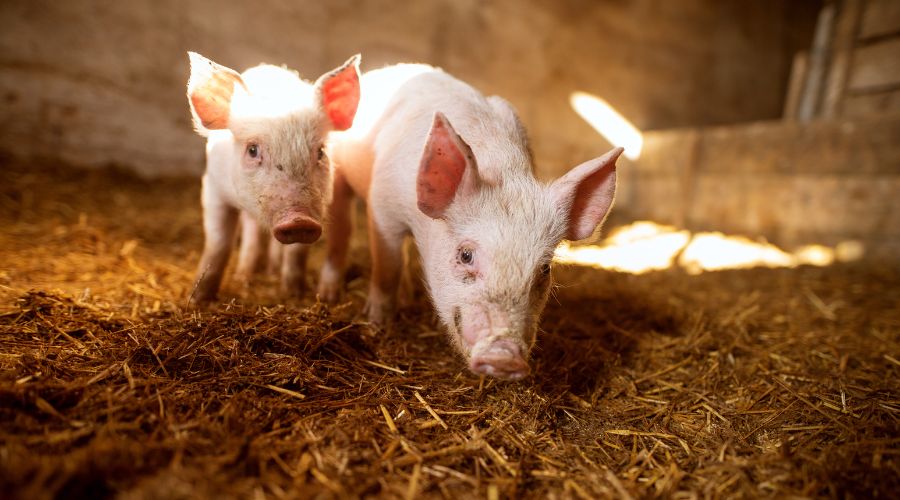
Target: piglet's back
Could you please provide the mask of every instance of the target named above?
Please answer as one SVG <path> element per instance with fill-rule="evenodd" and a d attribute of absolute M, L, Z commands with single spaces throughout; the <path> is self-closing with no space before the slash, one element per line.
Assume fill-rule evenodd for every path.
<path fill-rule="evenodd" d="M 471 148 L 478 161 L 480 173 L 487 181 L 500 180 L 508 169 L 531 170 L 531 162 L 524 130 L 512 107 L 502 99 L 494 97 L 487 98 L 471 86 L 437 69 L 432 69 L 413 76 L 395 88 L 368 131 L 376 158 L 388 156 L 407 160 L 388 166 L 379 166 L 376 159 L 376 168 L 398 168 L 415 172 L 436 111 L 443 113 Z M 373 97 L 371 92 L 364 99 Z"/>

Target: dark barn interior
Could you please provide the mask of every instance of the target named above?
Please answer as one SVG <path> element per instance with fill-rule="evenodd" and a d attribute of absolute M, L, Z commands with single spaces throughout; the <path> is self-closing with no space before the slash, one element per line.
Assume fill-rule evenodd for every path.
<path fill-rule="evenodd" d="M 163 1 L 12 1 L 0 4 L 0 263 L 0 490 L 2 498 L 610 498 L 892 497 L 900 486 L 900 5 L 896 0 L 592 0 L 266 1 L 243 3 Z M 204 169 L 204 139 L 194 133 L 185 92 L 190 49 L 240 71 L 262 62 L 288 65 L 310 80 L 360 52 L 363 72 L 399 62 L 429 63 L 514 104 L 529 133 L 539 179 L 550 181 L 579 163 L 622 145 L 615 206 L 603 229 L 586 241 L 561 244 L 554 257 L 552 293 L 541 318 L 529 376 L 514 383 L 474 374 L 446 340 L 414 259 L 396 320 L 387 332 L 369 323 L 363 313 L 371 269 L 363 205 L 358 203 L 345 294 L 337 305 L 324 304 L 313 293 L 325 250 L 321 241 L 312 246 L 305 296 L 285 296 L 276 276 L 261 271 L 247 287 L 227 275 L 216 302 L 190 305 L 203 242 L 200 177 Z"/>

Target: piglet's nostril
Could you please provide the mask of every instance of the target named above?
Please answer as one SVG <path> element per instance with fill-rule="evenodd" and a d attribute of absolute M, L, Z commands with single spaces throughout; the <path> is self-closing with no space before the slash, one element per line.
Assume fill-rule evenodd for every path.
<path fill-rule="evenodd" d="M 470 368 L 473 372 L 503 379 L 516 380 L 523 378 L 529 374 L 530 369 L 522 354 L 520 347 L 514 343 L 506 340 L 500 340 L 494 342 L 486 348 L 474 353 L 471 360 Z"/>
<path fill-rule="evenodd" d="M 283 244 L 300 243 L 310 244 L 318 240 L 322 232 L 322 228 L 319 223 L 308 217 L 300 215 L 296 215 L 281 222 L 274 227 L 273 232 L 276 239 Z"/>

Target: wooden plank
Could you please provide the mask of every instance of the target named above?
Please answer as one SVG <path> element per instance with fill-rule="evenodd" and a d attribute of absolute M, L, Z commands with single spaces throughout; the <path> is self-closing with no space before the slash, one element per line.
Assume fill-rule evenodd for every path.
<path fill-rule="evenodd" d="M 869 38 L 894 33 L 900 33 L 900 1 L 896 0 L 868 0 L 863 17 L 860 30 L 860 38 Z"/>
<path fill-rule="evenodd" d="M 848 88 L 852 91 L 871 91 L 886 87 L 900 86 L 900 35 L 868 46 L 858 48 L 854 53 Z"/>
<path fill-rule="evenodd" d="M 842 107 L 842 115 L 848 117 L 857 117 L 870 116 L 882 114 L 900 114 L 900 89 L 896 90 L 874 93 L 847 96 L 844 100 Z"/>
<path fill-rule="evenodd" d="M 822 117 L 831 118 L 839 114 L 848 79 L 848 72 L 857 37 L 862 9 L 862 0 L 844 0 L 839 5 L 833 34 L 830 60 L 820 113 Z"/>
<path fill-rule="evenodd" d="M 783 118 L 789 120 L 795 120 L 797 117 L 801 93 L 806 79 L 808 66 L 808 52 L 803 51 L 795 54 L 792 63 L 788 85 L 787 94 L 783 110 Z"/>
<path fill-rule="evenodd" d="M 827 67 L 827 61 L 831 37 L 834 26 L 835 9 L 834 5 L 825 5 L 819 13 L 812 47 L 809 56 L 806 82 L 800 97 L 797 118 L 801 121 L 809 121 L 818 115 Z"/>

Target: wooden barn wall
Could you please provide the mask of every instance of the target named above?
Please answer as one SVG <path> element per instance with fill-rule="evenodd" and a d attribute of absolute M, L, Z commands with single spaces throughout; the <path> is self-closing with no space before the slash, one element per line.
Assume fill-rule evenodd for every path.
<path fill-rule="evenodd" d="M 900 253 L 900 135 L 900 115 L 864 119 L 817 121 L 807 124 L 792 122 L 762 122 L 740 125 L 652 132 L 645 135 L 645 148 L 640 160 L 620 169 L 622 180 L 616 208 L 618 217 L 655 220 L 697 230 L 713 230 L 764 237 L 788 248 L 809 244 L 835 245 L 843 241 L 856 240 L 865 244 L 870 255 L 896 258 Z"/>
<path fill-rule="evenodd" d="M 900 2 L 893 0 L 869 0 L 865 2 L 849 2 L 846 8 L 857 8 L 856 16 L 845 13 L 849 17 L 858 17 L 853 46 L 848 52 L 850 61 L 845 92 L 839 106 L 838 112 L 844 116 L 865 116 L 887 113 L 900 113 Z"/>
<path fill-rule="evenodd" d="M 821 94 L 806 97 L 816 105 L 809 118 L 788 113 L 785 119 L 727 126 L 683 128 L 645 133 L 642 158 L 620 171 L 623 178 L 617 209 L 620 217 L 656 220 L 702 230 L 718 230 L 764 237 L 788 247 L 813 243 L 836 244 L 846 240 L 862 240 L 870 256 L 897 258 L 900 254 L 900 3 L 895 0 L 841 0 L 828 3 L 832 25 L 826 27 L 825 52 L 819 85 L 801 81 L 817 74 L 804 64 L 812 59 L 801 53 L 793 78 L 800 80 L 791 89 L 817 89 Z M 802 95 L 788 100 L 802 102 Z"/>
<path fill-rule="evenodd" d="M 440 65 L 488 93 L 503 94 L 518 107 L 532 134 L 541 176 L 550 177 L 610 146 L 569 107 L 568 94 L 579 89 L 604 98 L 642 129 L 706 125 L 775 118 L 780 116 L 793 52 L 809 42 L 819 0 L 686 0 L 675 2 L 652 0 L 440 0 L 419 1 L 281 0 L 230 3 L 211 0 L 56 1 L 44 0 L 8 0 L 0 3 L 4 25 L 0 38 L 0 152 L 27 158 L 40 157 L 90 165 L 120 164 L 147 175 L 196 174 L 202 170 L 202 140 L 192 133 L 184 93 L 187 70 L 186 50 L 196 50 L 224 64 L 241 69 L 259 62 L 285 63 L 311 78 L 362 51 L 364 69 L 401 61 L 420 61 Z"/>

